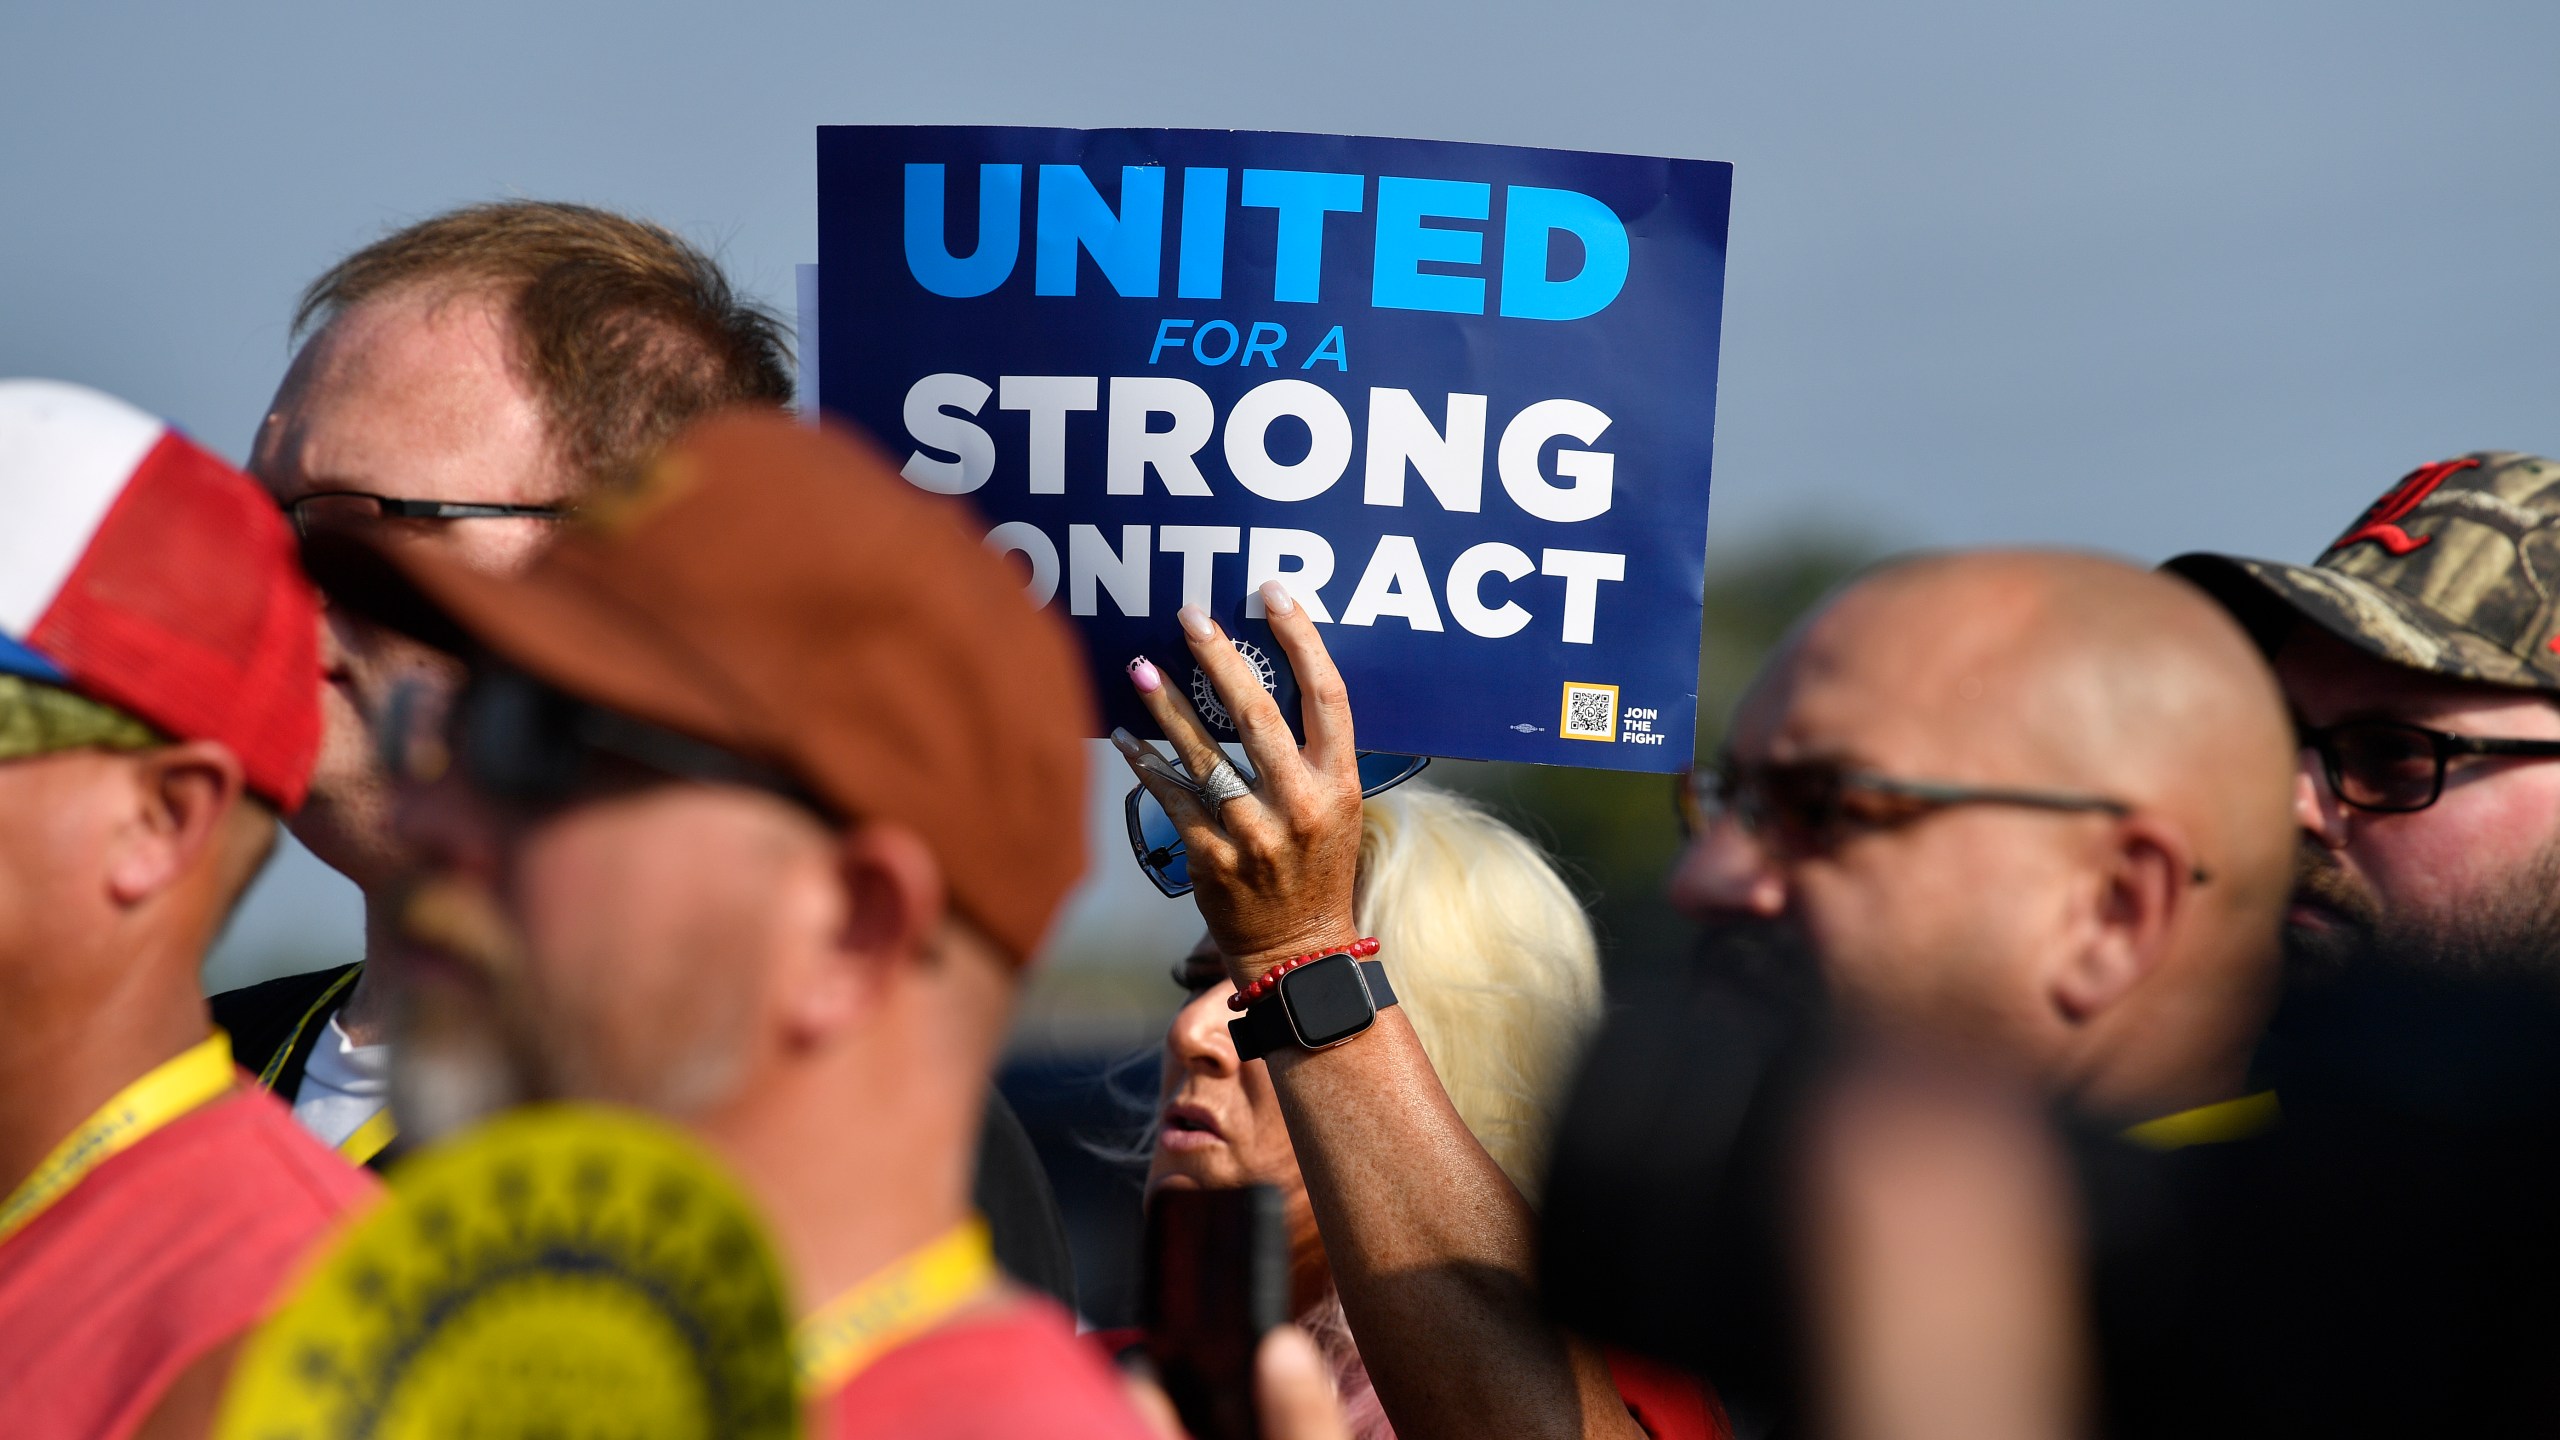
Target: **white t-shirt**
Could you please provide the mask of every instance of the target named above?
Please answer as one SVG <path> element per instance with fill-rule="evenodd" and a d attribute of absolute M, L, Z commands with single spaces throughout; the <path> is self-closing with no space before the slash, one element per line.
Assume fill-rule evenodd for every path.
<path fill-rule="evenodd" d="M 387 1105 L 388 1045 L 355 1045 L 331 1014 L 324 1033 L 314 1044 L 293 1104 L 293 1116 L 304 1129 L 325 1144 L 336 1148 Z"/>

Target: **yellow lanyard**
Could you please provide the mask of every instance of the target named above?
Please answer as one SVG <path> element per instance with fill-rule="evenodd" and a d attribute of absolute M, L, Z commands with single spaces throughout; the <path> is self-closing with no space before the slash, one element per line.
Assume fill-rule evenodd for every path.
<path fill-rule="evenodd" d="M 2169 1151 L 2194 1145 L 2223 1143 L 2252 1137 L 2274 1127 L 2281 1115 L 2277 1094 L 2270 1090 L 2166 1115 L 2124 1130 L 2121 1137 L 2154 1150 Z"/>
<path fill-rule="evenodd" d="M 212 1036 L 158 1066 L 124 1088 L 66 1137 L 0 1204 L 0 1242 L 12 1236 L 104 1161 L 136 1144 L 155 1131 L 229 1092 L 235 1073 L 228 1036 L 218 1030 Z"/>
<path fill-rule="evenodd" d="M 389 1146 L 398 1133 L 392 1112 L 387 1105 L 369 1118 L 337 1145 L 336 1149 L 351 1165 L 364 1166 Z"/>
<path fill-rule="evenodd" d="M 982 1219 L 975 1217 L 824 1306 L 796 1327 L 794 1345 L 804 1392 L 815 1395 L 833 1392 L 881 1354 L 919 1335 L 996 1286 L 998 1273 L 987 1226 Z"/>

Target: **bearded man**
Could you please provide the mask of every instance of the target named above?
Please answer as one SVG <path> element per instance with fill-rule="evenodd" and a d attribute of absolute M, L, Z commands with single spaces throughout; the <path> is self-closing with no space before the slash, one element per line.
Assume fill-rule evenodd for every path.
<path fill-rule="evenodd" d="M 2276 686 L 2238 628 L 2193 586 L 2101 557 L 2044 552 L 1970 552 L 1898 562 L 1849 585 L 1806 618 L 1768 661 L 1738 707 L 1726 757 L 1702 783 L 1703 816 L 1670 885 L 1674 901 L 1707 924 L 1782 924 L 1803 938 L 1839 1007 L 1858 1019 L 1980 1043 L 2100 1117 L 2136 1123 L 2239 1098 L 2277 980 L 2278 923 L 2287 877 L 2289 739 Z"/>
<path fill-rule="evenodd" d="M 729 1164 L 770 1221 L 803 1314 L 797 1348 L 811 1402 L 842 1435 L 1114 1437 L 1145 1434 L 1115 1378 L 1058 1306 L 1005 1285 L 969 1193 L 983 1098 L 1025 970 L 1082 868 L 1083 752 L 1092 707 L 1073 640 L 1057 617 L 1036 612 L 957 507 L 909 487 L 876 453 L 773 414 L 735 413 L 703 421 L 656 464 L 626 505 L 577 524 L 519 577 L 494 577 L 421 546 L 331 533 L 305 552 L 331 597 L 470 662 L 470 676 L 442 720 L 430 692 L 399 708 L 389 751 L 405 781 L 400 833 L 421 871 L 395 898 L 395 1097 L 403 1125 L 431 1135 L 518 1101 L 619 1103 L 682 1124 Z"/>
<path fill-rule="evenodd" d="M 2300 728 L 2296 813 L 2302 834 L 2296 893 L 2287 918 L 2288 949 L 2304 974 L 2316 977 L 2359 953 L 2452 972 L 2551 967 L 2560 954 L 2560 616 L 2560 464 L 2527 454 L 2479 452 L 2413 470 L 2337 537 L 2311 567 L 2200 552 L 2175 558 L 2167 567 L 2206 586 L 2247 626 L 2270 657 Z"/>

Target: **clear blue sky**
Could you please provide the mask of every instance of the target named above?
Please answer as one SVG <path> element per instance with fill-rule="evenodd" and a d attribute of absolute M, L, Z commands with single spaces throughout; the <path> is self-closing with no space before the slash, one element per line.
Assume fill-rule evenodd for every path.
<path fill-rule="evenodd" d="M 125 394 L 237 458 L 287 358 L 286 321 L 297 288 L 349 247 L 452 203 L 508 195 L 584 200 L 650 215 L 719 250 L 743 284 L 789 308 L 793 263 L 814 259 L 813 125 L 875 121 L 1312 129 L 1696 156 L 1737 164 L 1711 556 L 1803 523 L 1859 529 L 1885 543 L 2067 541 L 2157 558 L 2193 545 L 2306 556 L 2403 470 L 2482 445 L 2559 452 L 2560 6 L 2543 3 L 1779 4 L 1289 3 L 790 5 L 447 4 L 6 7 L 0 28 L 0 374 L 59 375 Z M 241 938 L 258 946 L 344 942 L 346 899 L 296 870 Z"/>

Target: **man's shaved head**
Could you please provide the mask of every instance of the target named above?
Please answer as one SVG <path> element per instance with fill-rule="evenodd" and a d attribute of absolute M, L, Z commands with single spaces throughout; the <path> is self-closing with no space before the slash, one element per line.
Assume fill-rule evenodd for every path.
<path fill-rule="evenodd" d="M 2266 887 L 2250 883 L 2286 869 L 2288 835 L 2268 832 L 2267 815 L 2290 802 L 2294 741 L 2272 676 L 2243 631 L 2203 593 L 2182 580 L 2101 556 L 2059 552 L 1999 551 L 1918 557 L 1888 564 L 1842 590 L 1794 639 L 1847 669 L 1882 674 L 1899 668 L 1921 733 L 1948 753 L 2019 767 L 2015 779 L 2087 789 L 2170 809 L 2196 828 L 2198 842 L 2231 871 L 2231 891 L 2266 899 Z"/>
<path fill-rule="evenodd" d="M 1885 1018 L 1943 1025 L 2018 1046 L 2031 1063 L 2105 1104 L 2138 1107 L 2200 1088 L 2198 1074 L 2231 1070 L 2259 1022 L 2274 974 L 2276 929 L 2290 874 L 2293 740 L 2274 681 L 2244 633 L 2212 601 L 2182 581 L 2100 556 L 2009 550 L 1938 555 L 1893 562 L 1852 582 L 1799 625 L 1764 668 L 1737 712 L 1731 751 L 1742 764 L 1828 761 L 1898 780 L 2021 790 L 2121 803 L 2127 815 L 1970 804 L 1846 836 L 1824 854 L 1786 855 L 1717 824 L 1685 860 L 1674 893 L 1702 915 L 1783 918 L 1806 929 L 1844 1001 Z"/>

